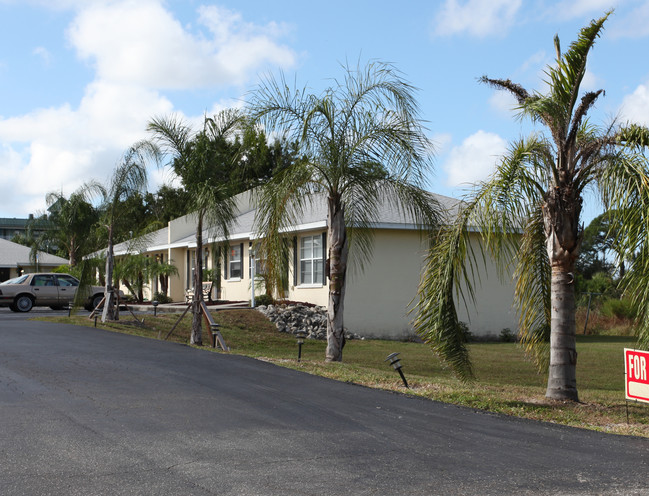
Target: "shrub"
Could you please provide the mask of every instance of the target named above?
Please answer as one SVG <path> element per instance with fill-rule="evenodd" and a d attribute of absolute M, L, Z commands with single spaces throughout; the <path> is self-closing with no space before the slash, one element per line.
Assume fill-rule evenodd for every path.
<path fill-rule="evenodd" d="M 172 298 L 171 298 L 165 294 L 160 292 L 156 292 L 153 296 L 152 301 L 156 300 L 161 304 L 169 303 L 173 302 Z"/>
<path fill-rule="evenodd" d="M 274 303 L 274 300 L 272 296 L 265 294 L 264 295 L 256 296 L 255 299 L 255 305 L 259 305 L 258 306 L 262 305 L 266 306 Z"/>
<path fill-rule="evenodd" d="M 600 310 L 603 315 L 609 317 L 616 317 L 621 318 L 634 319 L 637 314 L 637 310 L 631 301 L 627 299 L 620 299 L 608 298 L 601 305 Z"/>
<path fill-rule="evenodd" d="M 473 335 L 469 329 L 469 327 L 467 323 L 460 321 L 458 324 L 462 338 L 464 342 L 469 342 L 473 341 Z"/>
<path fill-rule="evenodd" d="M 516 333 L 515 333 L 509 328 L 503 328 L 500 333 L 500 340 L 503 342 L 515 342 L 516 340 Z"/>

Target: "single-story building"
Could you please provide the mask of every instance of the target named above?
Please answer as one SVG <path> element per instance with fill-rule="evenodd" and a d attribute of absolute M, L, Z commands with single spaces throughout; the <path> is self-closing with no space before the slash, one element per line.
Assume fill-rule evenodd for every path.
<path fill-rule="evenodd" d="M 26 272 L 45 272 L 50 271 L 59 266 L 68 264 L 70 262 L 64 258 L 38 251 L 35 263 L 30 258 L 31 249 L 29 247 L 15 243 L 5 239 L 0 238 L 0 282 L 16 277 Z"/>
<path fill-rule="evenodd" d="M 414 335 L 410 323 L 413 317 L 409 312 L 416 295 L 427 247 L 427 241 L 413 223 L 405 220 L 401 214 L 390 209 L 386 202 L 376 217 L 381 220 L 373 224 L 374 240 L 372 255 L 361 272 L 354 264 L 352 251 L 348 269 L 344 313 L 345 327 L 350 331 L 364 336 L 401 339 Z M 327 217 L 326 201 L 323 196 L 319 202 L 314 201 L 288 235 L 291 239 L 290 246 L 287 299 L 325 306 L 328 300 L 328 282 L 324 270 L 327 253 L 326 221 Z M 251 300 L 251 271 L 253 242 L 260 237 L 254 226 L 256 210 L 250 193 L 237 195 L 238 214 L 227 241 L 226 256 L 220 258 L 220 292 L 212 298 L 233 301 Z M 169 279 L 168 295 L 175 301 L 184 301 L 185 291 L 192 286 L 196 244 L 195 235 L 196 219 L 191 214 L 174 220 L 140 244 L 137 251 L 162 261 L 171 262 L 177 267 L 179 274 Z M 512 308 L 514 282 L 500 282 L 495 266 L 491 266 L 481 278 L 481 286 L 476 288 L 477 307 L 468 314 L 463 305 L 457 305 L 461 320 L 466 322 L 474 335 L 497 337 L 504 328 L 517 330 L 517 317 Z M 217 266 L 215 255 L 222 252 L 216 248 L 225 244 L 224 239 L 215 239 L 207 230 L 203 233 L 204 247 L 204 269 L 211 269 Z M 451 212 L 458 204 L 457 200 L 435 194 L 436 199 Z M 123 243 L 115 246 L 115 256 L 133 253 L 133 243 Z M 157 281 L 151 281 L 148 293 L 149 297 L 159 290 Z M 256 295 L 262 294 L 263 290 L 256 289 Z"/>

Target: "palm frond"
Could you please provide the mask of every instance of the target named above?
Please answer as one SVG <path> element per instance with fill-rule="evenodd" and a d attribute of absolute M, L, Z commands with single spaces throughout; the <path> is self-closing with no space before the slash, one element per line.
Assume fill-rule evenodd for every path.
<path fill-rule="evenodd" d="M 571 116 L 578 97 L 578 93 L 586 70 L 587 57 L 596 40 L 600 35 L 605 22 L 612 12 L 610 11 L 600 18 L 592 20 L 589 25 L 581 29 L 577 39 L 571 44 L 569 48 L 556 62 L 556 67 L 548 67 L 547 72 L 550 78 L 550 86 L 552 90 L 552 100 L 561 105 L 564 110 L 560 115 Z M 564 123 L 567 129 L 568 123 Z"/>
<path fill-rule="evenodd" d="M 543 220 L 541 209 L 537 208 L 528 219 L 520 244 L 520 248 L 518 252 L 517 267 L 514 276 L 516 282 L 515 289 L 515 307 L 519 313 L 519 335 L 521 344 L 527 354 L 532 357 L 539 371 L 546 371 L 549 361 L 550 311 L 550 266 L 547 252 L 545 248 L 545 236 Z"/>
<path fill-rule="evenodd" d="M 283 287 L 283 282 L 285 278 L 286 262 L 289 256 L 290 243 L 286 241 L 292 234 L 292 230 L 304 212 L 306 207 L 314 200 L 314 195 L 317 191 L 312 182 L 312 169 L 305 163 L 299 163 L 290 168 L 285 169 L 275 176 L 265 185 L 253 192 L 257 209 L 254 223 L 257 237 L 260 256 L 265 262 L 267 276 L 277 288 Z"/>
<path fill-rule="evenodd" d="M 430 245 L 418 291 L 417 300 L 413 309 L 416 313 L 413 323 L 414 330 L 445 363 L 449 365 L 460 379 L 466 381 L 472 380 L 474 376 L 466 343 L 466 336 L 458 317 L 454 296 L 459 296 L 465 301 L 474 299 L 474 268 L 476 260 L 469 236 L 468 222 L 473 213 L 473 205 L 467 205 L 458 218 L 455 224 L 441 228 L 437 233 L 431 236 Z"/>
<path fill-rule="evenodd" d="M 529 92 L 519 84 L 514 83 L 508 79 L 493 79 L 486 76 L 481 76 L 478 81 L 499 90 L 507 90 L 514 96 L 520 105 L 526 102 L 531 96 Z"/>

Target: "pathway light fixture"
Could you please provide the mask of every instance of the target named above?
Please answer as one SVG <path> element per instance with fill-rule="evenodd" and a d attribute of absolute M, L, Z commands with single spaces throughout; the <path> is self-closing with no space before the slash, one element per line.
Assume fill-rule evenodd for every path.
<path fill-rule="evenodd" d="M 304 344 L 305 340 L 307 334 L 305 330 L 301 329 L 296 332 L 296 333 L 298 348 L 298 357 L 297 361 L 299 362 L 301 361 L 301 357 L 302 345 Z"/>
<path fill-rule="evenodd" d="M 402 366 L 400 362 L 400 358 L 398 358 L 399 352 L 389 354 L 384 361 L 389 361 L 393 368 L 398 371 L 400 375 L 405 387 L 409 388 L 407 381 L 402 370 Z"/>

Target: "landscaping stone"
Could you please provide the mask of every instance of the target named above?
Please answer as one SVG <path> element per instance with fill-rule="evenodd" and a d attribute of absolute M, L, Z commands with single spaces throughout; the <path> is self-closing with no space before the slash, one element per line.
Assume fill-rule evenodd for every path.
<path fill-rule="evenodd" d="M 283 305 L 261 305 L 255 309 L 265 315 L 270 321 L 274 323 L 280 332 L 287 332 L 295 335 L 301 329 L 307 333 L 307 339 L 313 339 L 326 340 L 327 334 L 327 311 L 326 307 L 295 305 L 297 304 Z M 345 329 L 345 338 L 349 340 L 354 339 L 366 339 Z"/>

